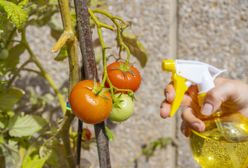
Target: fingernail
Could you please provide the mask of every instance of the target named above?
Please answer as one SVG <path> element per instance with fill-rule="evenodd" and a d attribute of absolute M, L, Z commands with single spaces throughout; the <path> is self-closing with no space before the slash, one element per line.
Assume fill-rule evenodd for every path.
<path fill-rule="evenodd" d="M 201 111 L 203 112 L 201 113 L 207 116 L 211 115 L 213 110 L 213 106 L 211 104 L 207 103 L 205 104 L 204 104 Z"/>
<path fill-rule="evenodd" d="M 194 130 L 199 131 L 201 130 L 201 124 L 197 122 L 193 123 L 192 122 L 192 126 Z"/>

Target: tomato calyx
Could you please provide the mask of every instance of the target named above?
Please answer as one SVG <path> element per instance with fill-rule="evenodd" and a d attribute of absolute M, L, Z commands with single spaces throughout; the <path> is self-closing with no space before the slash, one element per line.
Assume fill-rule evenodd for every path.
<path fill-rule="evenodd" d="M 120 99 L 122 94 L 122 93 L 118 94 L 113 95 L 112 99 L 113 101 L 113 107 L 116 108 L 120 108 L 120 104 L 124 101 Z"/>
<path fill-rule="evenodd" d="M 135 76 L 135 73 L 133 72 L 129 63 L 126 63 L 120 62 L 120 64 L 118 68 L 110 68 L 110 70 L 120 70 L 123 74 L 124 77 L 128 76 L 127 75 L 127 73 L 129 73 L 133 76 Z"/>
<path fill-rule="evenodd" d="M 99 85 L 100 84 L 94 81 L 94 85 L 92 89 L 91 88 L 87 88 L 89 89 L 97 96 L 101 96 L 103 98 L 108 100 L 109 99 L 106 95 L 105 97 L 106 92 L 109 92 L 110 89 L 108 88 L 103 88 L 103 87 Z"/>
<path fill-rule="evenodd" d="M 129 92 L 127 93 L 130 98 L 131 96 L 132 101 L 136 100 L 135 99 L 135 95 L 134 92 Z"/>
<path fill-rule="evenodd" d="M 134 111 L 134 102 L 131 97 L 130 98 L 128 94 L 120 93 L 118 93 L 114 95 L 115 97 L 113 98 L 115 102 L 114 101 L 114 105 L 110 114 L 109 119 L 114 122 L 122 122 L 130 118 Z"/>
<path fill-rule="evenodd" d="M 124 102 L 123 101 L 121 97 L 123 96 L 121 95 L 126 95 L 130 97 L 133 102 L 135 99 L 134 93 L 132 92 L 128 92 L 127 94 L 123 93 L 118 93 L 112 96 L 113 103 L 113 107 L 116 108 L 120 108 L 120 104 Z"/>

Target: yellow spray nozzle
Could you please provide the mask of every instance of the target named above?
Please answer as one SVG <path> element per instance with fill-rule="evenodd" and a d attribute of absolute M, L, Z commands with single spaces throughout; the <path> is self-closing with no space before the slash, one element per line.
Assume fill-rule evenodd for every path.
<path fill-rule="evenodd" d="M 175 60 L 171 60 L 170 59 L 166 60 L 163 60 L 162 65 L 162 69 L 168 72 L 172 72 L 172 79 L 175 90 L 175 98 L 171 105 L 171 110 L 169 114 L 170 118 L 171 117 L 175 114 L 178 109 L 179 108 L 184 96 L 184 94 L 188 88 L 186 85 L 186 79 L 176 74 L 176 64 Z"/>
<path fill-rule="evenodd" d="M 171 112 L 170 110 L 169 116 L 172 117 L 176 112 L 180 106 L 181 103 L 183 99 L 184 95 L 188 88 L 188 86 L 186 84 L 186 79 L 185 79 L 180 76 L 179 76 L 175 73 L 173 73 L 172 78 L 173 83 L 175 90 L 175 98 L 171 105 Z"/>
<path fill-rule="evenodd" d="M 176 72 L 176 70 L 175 61 L 173 60 L 163 60 L 162 65 L 162 69 L 169 72 Z"/>
<path fill-rule="evenodd" d="M 190 85 L 195 84 L 198 86 L 199 91 L 200 95 L 198 96 L 199 104 L 202 105 L 204 98 L 206 94 L 210 89 L 214 88 L 214 80 L 218 75 L 224 71 L 217 68 L 211 65 L 197 61 L 189 60 L 177 60 L 167 59 L 162 61 L 162 68 L 164 71 L 171 72 L 172 74 L 172 80 L 175 90 L 175 98 L 171 105 L 171 109 L 170 116 L 173 116 L 179 107 L 183 99 L 185 93 Z"/>

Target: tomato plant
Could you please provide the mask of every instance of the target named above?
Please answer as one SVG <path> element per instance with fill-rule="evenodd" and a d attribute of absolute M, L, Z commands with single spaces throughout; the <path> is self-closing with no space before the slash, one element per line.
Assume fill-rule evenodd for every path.
<path fill-rule="evenodd" d="M 128 62 L 130 55 L 136 56 L 143 67 L 146 62 L 146 52 L 136 36 L 124 34 L 124 29 L 129 25 L 120 17 L 114 16 L 106 11 L 97 7 L 102 7 L 102 0 L 75 0 L 73 5 L 69 6 L 69 0 L 10 0 L 0 0 L 0 167 L 34 167 L 39 168 L 43 167 L 52 168 L 66 167 L 71 168 L 75 167 L 74 151 L 77 143 L 76 138 L 80 138 L 76 134 L 74 127 L 70 128 L 74 117 L 66 106 L 67 89 L 58 87 L 56 82 L 47 70 L 48 63 L 44 65 L 42 60 L 47 53 L 37 52 L 36 45 L 31 45 L 29 40 L 41 38 L 39 34 L 34 34 L 33 27 L 40 29 L 38 32 L 50 30 L 51 35 L 56 41 L 55 46 L 49 46 L 52 52 L 58 53 L 54 59 L 59 62 L 68 60 L 70 74 L 69 86 L 72 86 L 79 81 L 79 74 L 80 64 L 77 52 L 79 46 L 84 46 L 82 53 L 82 57 L 92 58 L 95 54 L 89 56 L 89 48 L 93 49 L 91 45 L 91 33 L 86 36 L 87 32 L 91 32 L 89 26 L 84 22 L 89 21 L 88 17 L 88 11 L 93 22 L 91 26 L 98 29 L 99 36 L 94 39 L 97 45 L 97 41 L 100 41 L 102 48 L 102 55 L 97 59 L 103 58 L 104 68 L 104 72 L 107 72 L 106 46 L 101 35 L 101 29 L 106 28 L 116 33 L 116 40 L 118 45 L 120 57 L 122 52 L 126 52 Z M 99 83 L 94 88 L 94 82 L 86 82 L 86 86 L 78 85 L 74 89 L 75 102 L 75 107 L 79 109 L 79 115 L 84 114 L 90 118 L 92 123 L 104 120 L 108 115 L 111 110 L 112 101 L 110 95 L 103 87 L 108 77 L 106 76 L 102 82 L 99 89 Z M 23 74 L 26 77 L 32 73 L 45 80 L 49 89 L 43 89 L 47 86 L 40 85 L 33 88 L 32 85 L 25 85 Z M 102 143 L 107 137 L 96 135 L 96 141 L 91 137 L 91 133 L 83 130 L 83 139 L 82 148 L 86 144 L 97 142 L 100 149 L 107 143 Z M 107 17 L 112 21 L 111 25 L 106 24 L 99 20 L 97 15 L 101 15 Z M 82 58 L 87 66 L 82 66 L 84 70 L 87 67 L 92 70 L 95 65 L 87 59 Z M 96 131 L 105 128 L 103 122 L 96 127 Z M 96 76 L 89 71 L 85 71 L 83 76 Z M 82 34 L 87 45 L 78 45 L 83 39 Z M 110 87 L 111 95 L 114 95 L 116 88 Z M 57 16 L 61 16 L 63 25 L 59 22 Z M 101 151 L 101 158 L 108 155 Z M 75 21 L 79 19 L 83 26 L 80 30 L 80 23 Z M 87 2 L 92 9 L 85 8 Z M 51 44 L 46 41 L 40 45 Z M 85 5 L 74 5 L 78 3 L 85 3 Z M 46 40 L 51 38 L 46 33 Z M 93 101 L 100 104 L 94 106 Z M 85 102 L 88 106 L 82 108 Z M 77 8 L 82 6 L 84 10 Z M 83 140 L 91 138 L 89 141 Z M 109 160 L 105 158 L 101 160 Z"/>
<path fill-rule="evenodd" d="M 100 84 L 98 83 L 94 83 L 94 81 L 90 80 L 83 80 L 85 81 L 81 81 L 74 86 L 70 94 L 69 100 L 70 102 L 71 108 L 75 115 L 83 121 L 90 124 L 94 124 L 99 123 L 105 120 L 109 115 L 112 108 L 112 100 L 111 96 L 109 92 L 105 90 L 100 88 Z"/>
<path fill-rule="evenodd" d="M 125 94 L 119 94 L 121 93 L 115 95 L 114 103 L 115 102 L 112 110 L 110 114 L 109 119 L 113 121 L 120 122 L 127 120 L 133 113 L 134 109 L 134 104 L 133 100 L 129 95 Z"/>
<path fill-rule="evenodd" d="M 124 62 L 113 62 L 107 66 L 107 71 L 110 82 L 111 80 L 112 85 L 120 89 L 129 89 L 135 92 L 139 87 L 141 82 L 141 76 L 137 68 L 132 65 L 128 64 Z M 107 86 L 110 84 L 106 83 Z"/>

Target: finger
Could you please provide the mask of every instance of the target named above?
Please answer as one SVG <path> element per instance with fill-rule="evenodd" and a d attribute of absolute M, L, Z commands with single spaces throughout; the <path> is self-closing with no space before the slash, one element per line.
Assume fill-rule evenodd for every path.
<path fill-rule="evenodd" d="M 182 101 L 181 105 L 182 107 L 186 107 L 191 106 L 192 102 L 192 98 L 188 95 L 184 95 L 183 101 Z"/>
<path fill-rule="evenodd" d="M 181 116 L 183 120 L 190 128 L 199 132 L 203 132 L 205 129 L 205 125 L 203 121 L 202 121 L 193 114 L 192 108 L 188 107 L 189 108 L 185 108 Z"/>
<path fill-rule="evenodd" d="M 212 114 L 220 108 L 221 104 L 229 99 L 229 98 L 234 96 L 236 90 L 232 84 L 233 83 L 229 83 L 231 82 L 223 84 L 218 85 L 214 88 L 209 91 L 206 96 L 204 100 L 204 102 L 201 111 L 202 114 L 208 116 Z M 223 82 L 223 79 L 219 80 L 217 81 L 219 82 Z"/>
<path fill-rule="evenodd" d="M 168 103 L 172 103 L 174 100 L 176 95 L 175 94 L 175 90 L 173 85 L 171 84 L 167 85 L 167 86 L 164 93 L 167 101 Z M 191 97 L 192 96 L 188 96 L 186 93 L 185 95 L 182 102 L 182 106 L 188 106 L 190 105 L 192 101 Z M 191 95 L 193 94 L 193 89 L 191 92 Z"/>
<path fill-rule="evenodd" d="M 171 106 L 168 102 L 164 101 L 165 102 L 162 102 L 160 109 L 160 115 L 162 118 L 166 118 L 169 117 L 170 109 L 171 111 Z"/>
<path fill-rule="evenodd" d="M 170 103 L 166 100 L 165 100 L 161 103 L 160 110 L 160 115 L 162 118 L 166 118 L 170 116 L 169 115 L 171 108 L 171 103 Z M 184 99 L 181 105 L 183 107 L 187 107 L 191 105 L 192 104 L 192 100 L 189 96 L 185 95 Z"/>
<path fill-rule="evenodd" d="M 187 123 L 184 121 L 183 121 L 181 125 L 181 130 L 183 134 L 187 137 L 189 137 L 191 133 L 191 130 Z"/>
<path fill-rule="evenodd" d="M 167 86 L 164 92 L 166 99 L 169 103 L 172 103 L 174 101 L 175 95 L 175 91 L 174 87 L 172 83 L 171 83 L 168 85 Z"/>
<path fill-rule="evenodd" d="M 239 110 L 240 113 L 246 117 L 248 117 L 248 108 L 244 108 L 244 109 Z"/>

